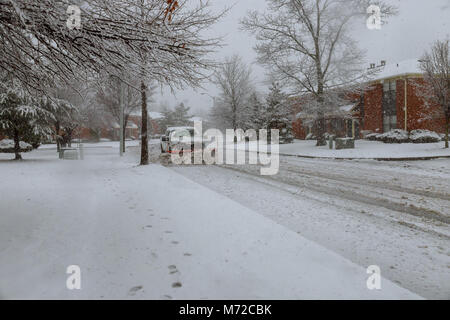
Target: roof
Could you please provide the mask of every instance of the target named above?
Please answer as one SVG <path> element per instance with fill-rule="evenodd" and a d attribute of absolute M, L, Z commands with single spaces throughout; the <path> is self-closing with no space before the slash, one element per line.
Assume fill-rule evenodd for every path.
<path fill-rule="evenodd" d="M 351 105 L 342 106 L 338 109 L 340 109 L 340 111 L 345 112 L 351 112 L 352 110 L 355 106 L 355 104 L 349 104 Z"/>
<path fill-rule="evenodd" d="M 420 68 L 420 62 L 416 59 L 409 59 L 411 60 L 406 60 L 396 63 L 392 64 L 388 64 L 384 66 L 379 66 L 375 68 L 380 71 L 374 75 L 374 80 L 381 80 L 389 78 L 404 76 L 409 75 L 417 75 L 423 73 Z"/>

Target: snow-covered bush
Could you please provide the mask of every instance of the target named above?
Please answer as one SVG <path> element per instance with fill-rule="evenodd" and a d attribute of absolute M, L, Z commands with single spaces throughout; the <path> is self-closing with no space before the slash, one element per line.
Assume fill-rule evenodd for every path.
<path fill-rule="evenodd" d="M 377 138 L 381 135 L 377 133 L 369 133 L 371 134 L 367 134 L 365 137 L 366 140 L 373 141 L 381 141 Z"/>
<path fill-rule="evenodd" d="M 409 142 L 409 134 L 407 131 L 399 129 L 395 129 L 383 134 L 380 134 L 377 138 L 378 141 L 381 141 L 385 143 L 405 143 Z"/>
<path fill-rule="evenodd" d="M 441 137 L 438 133 L 431 131 L 418 129 L 420 130 L 415 130 L 411 131 L 410 136 L 410 141 L 414 143 L 434 143 L 439 142 L 443 139 Z"/>
<path fill-rule="evenodd" d="M 13 153 L 15 152 L 14 145 L 14 141 L 10 139 L 4 139 L 0 141 L 0 153 Z M 23 141 L 20 141 L 19 144 L 21 153 L 22 152 L 29 152 L 33 150 L 33 146 Z"/>
<path fill-rule="evenodd" d="M 435 143 L 441 141 L 442 137 L 437 133 L 432 131 L 419 129 L 420 130 L 414 130 L 409 133 L 404 130 L 396 129 L 389 132 L 382 134 L 373 133 L 366 135 L 365 139 L 371 141 L 378 141 L 388 143 L 406 143 L 410 142 L 415 143 Z"/>

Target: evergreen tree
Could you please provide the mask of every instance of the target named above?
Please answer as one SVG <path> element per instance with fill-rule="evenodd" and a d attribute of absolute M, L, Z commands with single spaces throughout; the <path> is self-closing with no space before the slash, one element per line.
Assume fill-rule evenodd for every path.
<path fill-rule="evenodd" d="M 0 131 L 14 140 L 14 151 L 16 160 L 22 160 L 21 153 L 23 151 L 20 146 L 20 141 L 28 142 L 35 146 L 39 145 L 41 138 L 50 136 L 51 132 L 49 120 L 54 118 L 51 112 L 47 110 L 24 90 L 14 81 L 6 79 L 6 81 L 2 82 L 0 88 Z"/>
<path fill-rule="evenodd" d="M 173 118 L 173 125 L 176 126 L 186 126 L 188 125 L 190 121 L 189 120 L 190 116 L 189 115 L 190 108 L 185 106 L 184 103 L 180 103 L 175 109 L 172 114 Z"/>
<path fill-rule="evenodd" d="M 270 88 L 270 91 L 267 97 L 266 102 L 265 118 L 266 118 L 266 130 L 276 129 L 280 129 L 280 143 L 288 143 L 292 142 L 293 138 L 292 131 L 292 114 L 289 102 L 288 103 L 287 95 L 282 92 L 277 82 L 273 82 Z"/>
<path fill-rule="evenodd" d="M 160 120 L 161 127 L 164 132 L 166 131 L 168 127 L 174 126 L 174 112 L 169 107 L 165 105 L 162 110 L 161 112 L 163 116 L 163 119 Z"/>
<path fill-rule="evenodd" d="M 266 112 L 266 106 L 260 100 L 257 93 L 253 92 L 250 97 L 248 103 L 248 115 L 247 124 L 245 129 L 253 129 L 257 131 L 263 129 L 267 127 L 267 119 L 265 118 Z"/>

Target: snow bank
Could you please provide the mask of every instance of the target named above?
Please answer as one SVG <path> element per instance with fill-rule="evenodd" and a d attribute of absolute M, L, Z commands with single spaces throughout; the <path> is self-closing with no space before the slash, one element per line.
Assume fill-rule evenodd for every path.
<path fill-rule="evenodd" d="M 316 147 L 316 141 L 295 140 L 292 144 L 278 146 L 280 155 L 286 155 L 325 158 L 346 159 L 350 158 L 355 159 L 359 159 L 390 158 L 394 159 L 399 158 L 438 157 L 450 157 L 450 149 L 444 149 L 444 142 L 422 144 L 418 143 L 388 144 L 377 141 L 355 140 L 355 149 L 339 150 L 330 150 L 328 146 Z M 258 145 L 253 142 L 249 144 L 240 143 L 236 146 L 240 150 L 258 151 Z M 227 145 L 227 148 L 234 148 L 234 145 Z M 270 150 L 270 146 L 267 148 Z"/>

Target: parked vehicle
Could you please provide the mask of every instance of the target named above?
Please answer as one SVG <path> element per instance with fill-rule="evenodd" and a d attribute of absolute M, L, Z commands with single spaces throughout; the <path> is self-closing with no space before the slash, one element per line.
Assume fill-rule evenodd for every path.
<path fill-rule="evenodd" d="M 202 151 L 205 147 L 210 141 L 204 139 L 201 134 L 195 131 L 194 127 L 171 127 L 166 130 L 166 132 L 161 138 L 160 144 L 162 153 L 172 153 L 177 152 L 177 153 Z M 202 149 L 195 149 L 199 147 L 200 145 Z"/>

